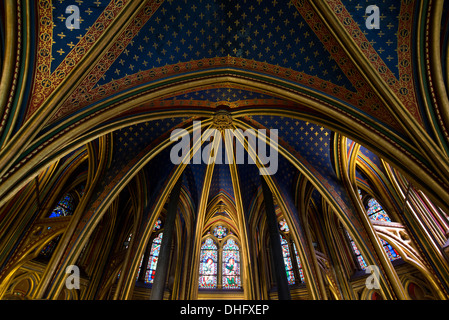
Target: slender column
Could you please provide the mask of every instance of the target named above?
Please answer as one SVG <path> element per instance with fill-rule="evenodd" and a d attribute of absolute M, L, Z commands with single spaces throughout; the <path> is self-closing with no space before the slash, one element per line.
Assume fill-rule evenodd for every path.
<path fill-rule="evenodd" d="M 153 300 L 163 300 L 163 298 L 167 276 L 170 257 L 172 239 L 177 210 L 182 182 L 182 174 L 178 180 L 171 193 L 167 210 L 167 214 L 165 222 L 163 235 L 154 279 L 150 299 Z"/>
<path fill-rule="evenodd" d="M 278 300 L 290 300 L 291 298 L 286 273 L 285 266 L 283 258 L 282 249 L 280 241 L 280 236 L 278 228 L 272 193 L 271 192 L 263 177 L 261 177 L 262 187 L 265 205 L 267 221 L 270 238 L 272 258 L 275 271 L 278 293 Z"/>

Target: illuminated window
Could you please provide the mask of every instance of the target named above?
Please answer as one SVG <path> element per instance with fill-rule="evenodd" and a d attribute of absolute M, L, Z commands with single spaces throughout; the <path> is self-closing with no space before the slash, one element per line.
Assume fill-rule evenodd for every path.
<path fill-rule="evenodd" d="M 391 222 L 391 219 L 379 203 L 378 201 L 372 198 L 368 202 L 367 213 L 370 219 L 374 221 Z M 386 241 L 382 239 L 380 239 L 383 246 L 390 260 L 393 261 L 397 260 L 401 258 L 397 251 Z"/>
<path fill-rule="evenodd" d="M 200 258 L 199 283 L 199 287 L 205 289 L 212 289 L 217 288 L 217 271 L 218 255 L 218 251 L 217 246 L 211 238 L 207 238 L 201 247 Z"/>
<path fill-rule="evenodd" d="M 75 202 L 74 198 L 71 194 L 67 193 L 58 203 L 49 216 L 49 218 L 52 218 L 69 216 L 73 215 L 75 207 Z"/>
<path fill-rule="evenodd" d="M 157 237 L 153 240 L 152 245 L 150 250 L 150 254 L 147 266 L 147 268 L 145 276 L 145 283 L 153 283 L 159 256 L 161 243 L 162 241 L 163 234 L 164 233 L 160 232 Z"/>
<path fill-rule="evenodd" d="M 219 225 L 220 226 L 215 227 L 213 231 L 214 236 L 218 238 L 218 239 L 222 239 L 222 238 L 226 237 L 227 233 L 227 229 L 223 226 Z"/>
<path fill-rule="evenodd" d="M 73 215 L 75 208 L 75 200 L 73 196 L 69 193 L 65 194 L 52 211 L 48 217 L 49 218 L 53 218 L 64 217 Z M 53 239 L 43 248 L 39 254 L 40 258 L 46 258 L 46 259 L 50 258 L 54 251 L 61 237 L 62 236 L 58 236 Z"/>
<path fill-rule="evenodd" d="M 301 281 L 301 282 L 305 282 L 302 268 L 298 253 L 296 247 L 296 246 L 293 242 L 293 246 L 296 258 L 297 266 L 298 264 L 299 273 Z"/>
<path fill-rule="evenodd" d="M 283 257 L 286 271 L 288 284 L 291 285 L 295 284 L 295 278 L 293 268 L 292 260 L 290 255 L 290 251 L 287 240 L 281 235 L 280 236 L 281 244 Z"/>
<path fill-rule="evenodd" d="M 295 245 L 292 241 L 292 247 L 289 246 L 287 239 L 289 232 L 289 227 L 285 219 L 279 220 L 279 230 L 281 231 L 280 238 L 282 251 L 283 255 L 284 263 L 286 270 L 288 284 L 291 285 L 295 284 L 297 279 L 296 280 L 294 269 L 295 268 L 294 263 L 295 258 L 296 262 L 297 271 L 302 282 L 304 282 L 303 270 L 301 264 L 297 250 Z M 296 257 L 292 258 L 291 252 L 292 248 L 295 256 Z M 283 236 L 285 233 L 286 237 Z"/>
<path fill-rule="evenodd" d="M 401 259 L 401 257 L 398 253 L 389 243 L 382 239 L 380 239 L 383 246 L 391 262 L 399 259 Z"/>
<path fill-rule="evenodd" d="M 240 288 L 241 284 L 240 275 L 240 259 L 239 248 L 236 242 L 232 238 L 227 240 L 223 247 L 222 259 L 223 263 L 222 268 L 222 276 L 223 288 L 228 289 L 233 289 Z"/>
<path fill-rule="evenodd" d="M 290 232 L 289 231 L 289 228 L 287 223 L 285 219 L 284 219 L 280 221 L 279 222 L 279 226 L 280 230 L 286 233 Z"/>
<path fill-rule="evenodd" d="M 378 201 L 373 198 L 371 198 L 368 202 L 368 204 L 367 213 L 370 219 L 376 221 L 380 221 L 391 222 L 391 219 L 382 207 L 378 202 Z"/>
<path fill-rule="evenodd" d="M 157 231 L 157 230 L 161 229 L 162 225 L 162 223 L 161 219 L 158 219 L 155 223 L 153 227 L 153 231 Z"/>
<path fill-rule="evenodd" d="M 351 237 L 347 231 L 346 233 L 350 241 L 352 249 L 355 255 L 361 269 L 364 270 L 366 269 L 367 265 L 357 246 L 354 241 Z"/>

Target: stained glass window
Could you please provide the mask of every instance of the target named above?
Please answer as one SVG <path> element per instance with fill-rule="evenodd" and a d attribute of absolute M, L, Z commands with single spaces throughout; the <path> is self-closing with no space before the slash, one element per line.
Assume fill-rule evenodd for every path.
<path fill-rule="evenodd" d="M 155 223 L 153 229 L 153 231 L 158 230 L 161 228 L 162 224 L 162 223 L 161 219 L 158 219 Z"/>
<path fill-rule="evenodd" d="M 218 255 L 217 246 L 211 238 L 207 238 L 201 247 L 200 258 L 199 283 L 199 288 L 210 289 L 217 288 L 217 269 Z"/>
<path fill-rule="evenodd" d="M 378 202 L 378 201 L 373 198 L 371 198 L 368 202 L 367 214 L 371 220 L 378 221 L 391 222 L 391 219 L 382 207 Z M 382 239 L 380 239 L 383 246 L 390 260 L 393 261 L 401 258 L 400 256 L 397 252 L 389 243 Z"/>
<path fill-rule="evenodd" d="M 49 216 L 49 218 L 52 218 L 69 216 L 73 215 L 75 207 L 75 202 L 73 197 L 71 194 L 67 193 L 58 203 Z"/>
<path fill-rule="evenodd" d="M 373 198 L 371 198 L 368 202 L 367 214 L 371 220 L 391 222 L 391 220 L 387 213 L 386 213 L 382 207 L 378 202 L 378 201 Z"/>
<path fill-rule="evenodd" d="M 280 230 L 286 233 L 290 232 L 289 231 L 289 228 L 287 223 L 285 219 L 284 219 L 280 221 L 279 222 L 279 226 Z"/>
<path fill-rule="evenodd" d="M 380 239 L 383 246 L 391 262 L 397 260 L 401 258 L 397 251 L 386 241 L 382 239 Z"/>
<path fill-rule="evenodd" d="M 301 282 L 305 282 L 304 279 L 303 271 L 302 268 L 298 253 L 296 247 L 297 246 L 293 243 L 294 252 L 296 257 L 296 261 L 298 266 L 300 278 L 301 280 Z"/>
<path fill-rule="evenodd" d="M 295 279 L 292 262 L 289 248 L 287 240 L 281 235 L 280 234 L 280 238 L 283 256 L 286 271 L 288 284 L 291 285 L 295 284 Z"/>
<path fill-rule="evenodd" d="M 227 231 L 226 227 L 220 225 L 216 227 L 215 227 L 213 231 L 214 236 L 218 238 L 218 239 L 222 239 L 222 238 L 226 237 L 227 233 Z"/>
<path fill-rule="evenodd" d="M 347 235 L 350 241 L 352 248 L 353 251 L 355 255 L 361 269 L 364 270 L 366 269 L 367 265 L 357 246 L 354 241 L 351 237 L 347 231 Z"/>
<path fill-rule="evenodd" d="M 224 289 L 236 289 L 240 288 L 241 284 L 240 275 L 240 259 L 239 248 L 236 242 L 232 239 L 228 239 L 223 247 L 222 258 L 222 284 Z"/>
<path fill-rule="evenodd" d="M 149 258 L 146 272 L 145 277 L 145 283 L 153 283 L 159 256 L 161 243 L 162 241 L 163 234 L 164 233 L 160 232 L 157 237 L 153 240 L 152 245 L 150 250 L 150 254 Z"/>
<path fill-rule="evenodd" d="M 142 255 L 139 265 L 138 274 L 137 272 L 136 280 L 138 279 L 141 271 L 143 261 L 144 255 Z"/>

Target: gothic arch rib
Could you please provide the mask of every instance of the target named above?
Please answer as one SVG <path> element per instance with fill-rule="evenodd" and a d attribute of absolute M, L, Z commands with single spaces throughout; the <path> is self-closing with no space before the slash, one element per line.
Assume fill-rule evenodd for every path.
<path fill-rule="evenodd" d="M 388 138 L 383 132 L 374 129 L 378 126 L 368 128 L 366 123 L 360 121 L 347 114 L 343 114 L 327 101 L 319 100 L 312 96 L 303 95 L 293 92 L 287 88 L 277 88 L 275 93 L 295 102 L 302 106 L 306 106 L 322 114 L 313 120 L 325 118 L 326 124 L 335 126 L 335 130 L 342 131 L 348 136 L 374 148 L 392 163 L 406 171 L 417 180 L 426 180 L 429 188 L 441 190 L 441 181 L 430 183 L 437 178 L 432 177 L 427 167 L 423 172 L 424 160 L 415 149 L 400 139 L 395 141 Z M 168 93 L 165 89 L 156 93 L 149 93 L 129 101 L 115 101 L 116 106 L 109 109 L 102 114 L 80 115 L 84 117 L 77 126 L 71 121 L 69 127 L 66 123 L 63 132 L 58 133 L 54 132 L 53 139 L 39 142 L 39 151 L 31 149 L 28 157 L 34 159 L 35 163 L 40 161 L 60 149 L 72 139 L 88 129 L 101 124 L 101 122 L 120 112 L 136 107 L 156 97 Z M 227 81 L 239 83 L 247 87 L 261 88 L 272 91 L 273 87 L 263 83 L 250 81 L 251 80 L 227 76 L 223 78 L 219 77 L 177 86 L 168 91 L 181 91 L 187 86 L 200 86 L 209 83 L 216 83 Z M 2 189 L 3 193 L 13 186 L 14 181 L 24 175 L 26 170 L 19 164 L 16 170 L 9 173 L 8 177 L 2 182 Z M 290 108 L 284 111 L 280 109 L 272 112 L 283 112 L 287 115 L 295 117 L 297 113 Z M 193 114 L 209 113 L 209 110 L 192 110 Z M 445 192 L 439 192 L 437 198 L 446 197 Z M 87 139 L 92 139 L 96 136 L 91 136 Z M 398 149 L 402 144 L 404 148 Z M 108 129 L 112 130 L 113 124 Z M 445 179 L 440 177 L 436 180 Z M 251 114 L 247 108 L 247 113 Z M 110 100 L 109 104 L 114 103 Z M 82 140 L 77 142 L 81 144 Z"/>

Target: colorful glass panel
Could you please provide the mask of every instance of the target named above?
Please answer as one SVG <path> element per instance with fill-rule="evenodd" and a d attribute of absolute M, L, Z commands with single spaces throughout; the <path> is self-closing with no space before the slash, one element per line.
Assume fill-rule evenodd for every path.
<path fill-rule="evenodd" d="M 227 233 L 227 231 L 226 227 L 219 225 L 220 226 L 216 226 L 213 231 L 214 236 L 218 238 L 218 239 L 222 239 L 222 238 L 226 237 Z"/>
<path fill-rule="evenodd" d="M 199 288 L 206 289 L 213 289 L 217 287 L 217 269 L 218 253 L 216 245 L 211 238 L 207 238 L 203 244 L 201 248 L 200 257 L 199 284 Z"/>
<path fill-rule="evenodd" d="M 367 213 L 369 217 L 371 220 L 391 222 L 391 220 L 380 204 L 379 205 L 378 201 L 373 198 L 371 198 L 368 202 L 368 206 Z"/>
<path fill-rule="evenodd" d="M 279 226 L 280 230 L 286 233 L 290 232 L 289 231 L 289 228 L 287 223 L 285 219 L 284 219 L 280 221 L 279 222 Z"/>
<path fill-rule="evenodd" d="M 236 289 L 240 288 L 241 284 L 240 275 L 240 261 L 239 248 L 236 242 L 232 239 L 228 239 L 223 247 L 223 254 L 222 259 L 223 263 L 222 268 L 222 284 L 224 289 Z"/>
<path fill-rule="evenodd" d="M 368 201 L 368 206 L 367 213 L 370 219 L 376 221 L 377 221 L 391 222 L 391 219 L 376 199 L 372 198 Z M 401 258 L 397 251 L 387 242 L 381 238 L 381 242 L 388 256 L 391 261 L 394 261 Z"/>
<path fill-rule="evenodd" d="M 49 218 L 53 218 L 69 216 L 73 215 L 74 209 L 75 209 L 74 204 L 74 199 L 72 195 L 68 193 L 58 202 L 58 203 L 49 216 Z"/>
<path fill-rule="evenodd" d="M 358 262 L 361 269 L 364 270 L 366 269 L 367 265 L 357 246 L 351 237 L 348 232 L 346 233 L 349 239 L 354 253 L 356 257 Z"/>
<path fill-rule="evenodd" d="M 155 223 L 153 229 L 153 231 L 159 230 L 161 228 L 162 224 L 162 223 L 161 219 L 158 219 Z"/>
<path fill-rule="evenodd" d="M 395 249 L 386 241 L 382 239 L 380 239 L 383 246 L 391 262 L 399 259 L 401 259 L 401 257 Z"/>
<path fill-rule="evenodd" d="M 139 270 L 137 274 L 136 279 L 137 280 L 141 271 L 141 269 L 143 261 L 144 255 L 142 255 L 139 266 L 139 267 L 138 271 Z"/>
<path fill-rule="evenodd" d="M 280 234 L 281 245 L 284 261 L 287 277 L 288 284 L 291 285 L 295 284 L 295 278 L 293 270 L 293 267 L 290 254 L 288 243 L 285 238 L 281 235 Z"/>
<path fill-rule="evenodd" d="M 357 255 L 357 259 L 360 266 L 362 270 L 365 270 L 367 267 L 367 265 L 363 257 L 364 256 L 359 255 L 358 257 Z"/>
<path fill-rule="evenodd" d="M 163 233 L 162 232 L 158 234 L 158 235 L 153 241 L 151 246 L 149 259 L 145 276 L 145 283 L 153 283 L 157 265 L 159 255 L 160 251 L 161 242 L 162 242 Z"/>
<path fill-rule="evenodd" d="M 296 247 L 296 246 L 293 242 L 293 246 L 295 255 L 298 268 L 301 281 L 301 282 L 305 282 L 304 277 L 304 276 L 301 263 L 299 257 Z"/>

